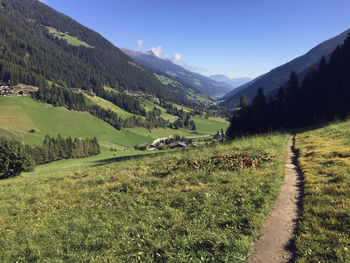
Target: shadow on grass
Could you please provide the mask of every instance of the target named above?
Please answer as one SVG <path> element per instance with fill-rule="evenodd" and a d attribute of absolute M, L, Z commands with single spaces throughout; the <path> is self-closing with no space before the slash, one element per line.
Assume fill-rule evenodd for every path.
<path fill-rule="evenodd" d="M 155 152 L 140 154 L 128 156 L 124 156 L 116 157 L 105 159 L 99 160 L 92 162 L 91 167 L 101 166 L 104 165 L 114 163 L 131 160 L 143 158 L 148 157 L 155 157 L 162 154 L 168 153 L 170 151 L 164 151 L 160 152 Z"/>

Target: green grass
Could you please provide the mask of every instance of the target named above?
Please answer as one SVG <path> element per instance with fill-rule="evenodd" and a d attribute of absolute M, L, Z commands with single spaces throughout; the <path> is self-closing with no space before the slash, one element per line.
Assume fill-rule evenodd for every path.
<path fill-rule="evenodd" d="M 299 163 L 304 176 L 304 190 L 303 207 L 300 228 L 296 240 L 296 244 L 298 251 L 298 255 L 297 262 L 350 262 L 350 121 L 330 125 L 326 127 L 298 134 L 296 138 L 296 148 L 299 152 Z"/>
<path fill-rule="evenodd" d="M 170 85 L 169 84 L 175 87 L 180 85 L 182 85 L 178 83 L 178 82 L 164 76 L 165 75 L 154 74 L 159 80 L 162 84 L 166 85 Z"/>
<path fill-rule="evenodd" d="M 24 176 L 28 177 L 39 176 L 54 175 L 56 176 L 60 174 L 65 173 L 72 171 L 76 171 L 79 172 L 86 168 L 98 166 L 106 164 L 120 160 L 131 158 L 154 153 L 149 151 L 126 151 L 128 150 L 110 151 L 106 150 L 101 152 L 101 154 L 81 159 L 73 159 L 56 161 L 51 163 L 38 166 L 36 166 L 34 171 L 29 173 L 25 173 Z"/>
<path fill-rule="evenodd" d="M 258 238 L 260 230 L 277 194 L 283 178 L 284 164 L 283 158 L 288 135 L 276 134 L 239 140 L 223 145 L 186 151 L 176 152 L 112 163 L 108 165 L 79 170 L 64 174 L 25 174 L 16 178 L 0 181 L 0 262 L 244 262 L 251 252 L 253 241 Z M 223 164 L 227 163 L 237 168 L 227 170 L 211 164 L 218 158 Z M 255 156 L 259 159 L 257 167 L 240 168 L 243 161 L 248 165 Z M 235 158 L 236 154 L 243 156 L 241 160 Z"/>
<path fill-rule="evenodd" d="M 166 112 L 166 109 L 154 103 L 154 102 L 147 99 L 143 99 L 142 102 L 142 106 L 145 108 L 146 112 L 153 111 L 155 107 L 159 108 L 161 111 L 161 116 L 166 120 L 171 121 L 169 122 L 173 122 L 179 117 L 170 114 Z"/>
<path fill-rule="evenodd" d="M 92 48 L 94 47 L 85 42 L 80 40 L 77 38 L 66 33 L 60 32 L 55 28 L 51 27 L 46 27 L 49 31 L 49 33 L 54 35 L 56 37 L 60 39 L 63 39 L 67 41 L 67 43 L 73 46 L 78 46 L 76 47 L 83 46 L 88 48 Z"/>
<path fill-rule="evenodd" d="M 134 114 L 128 112 L 122 109 L 116 105 L 111 102 L 108 101 L 96 96 L 97 97 L 92 97 L 85 94 L 84 94 L 89 103 L 91 103 L 96 104 L 103 108 L 107 110 L 109 109 L 117 113 L 119 117 L 124 118 L 122 119 L 128 118 L 134 116 Z"/>
<path fill-rule="evenodd" d="M 19 96 L 12 96 L 8 97 L 0 97 L 0 136 L 8 137 L 18 139 L 25 143 L 34 144 L 41 144 L 45 135 L 55 136 L 59 133 L 64 137 L 70 136 L 80 138 L 91 138 L 96 136 L 102 147 L 131 148 L 137 144 L 143 143 L 150 140 L 146 137 L 132 132 L 124 130 L 118 131 L 103 121 L 86 112 L 80 112 L 70 111 L 64 108 L 55 108 L 50 105 L 37 102 L 30 98 Z M 28 133 L 31 128 L 36 129 L 36 133 Z"/>
<path fill-rule="evenodd" d="M 144 128 L 134 128 L 136 129 L 132 129 L 132 132 L 146 137 L 151 138 L 154 140 L 158 138 L 163 138 L 175 135 L 175 134 L 187 137 L 196 136 L 196 134 L 186 129 L 172 129 L 168 128 L 164 129 L 160 128 L 156 129 L 153 129 L 152 132 L 151 132 Z"/>
<path fill-rule="evenodd" d="M 203 117 L 195 116 L 191 118 L 194 120 L 197 130 L 199 134 L 205 134 L 205 135 L 209 134 L 213 134 L 221 130 L 222 128 L 225 132 L 229 125 L 229 123 L 228 122 L 221 118 L 212 118 L 206 119 Z"/>

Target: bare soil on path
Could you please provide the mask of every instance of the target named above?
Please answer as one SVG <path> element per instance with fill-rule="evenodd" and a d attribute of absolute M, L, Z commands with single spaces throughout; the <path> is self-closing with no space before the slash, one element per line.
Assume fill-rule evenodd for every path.
<path fill-rule="evenodd" d="M 301 173 L 297 166 L 297 157 L 294 151 L 294 142 L 295 136 L 290 136 L 287 147 L 287 152 L 285 160 L 286 164 L 285 169 L 285 178 L 273 210 L 264 226 L 260 240 L 254 245 L 254 252 L 248 261 L 250 263 L 259 263 L 261 262 L 272 263 L 293 262 L 294 256 L 294 236 L 299 215 L 302 193 Z"/>

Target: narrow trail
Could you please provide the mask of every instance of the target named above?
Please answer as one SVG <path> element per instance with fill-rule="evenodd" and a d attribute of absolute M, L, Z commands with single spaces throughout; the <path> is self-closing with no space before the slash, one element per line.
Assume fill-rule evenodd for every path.
<path fill-rule="evenodd" d="M 285 160 L 285 178 L 278 197 L 277 198 L 274 208 L 263 229 L 261 238 L 254 246 L 254 252 L 248 261 L 250 263 L 259 263 L 261 262 L 272 263 L 293 262 L 294 252 L 294 237 L 300 210 L 299 208 L 302 195 L 301 174 L 296 164 L 296 155 L 294 151 L 294 144 L 295 136 L 290 136 L 287 146 L 287 152 Z"/>

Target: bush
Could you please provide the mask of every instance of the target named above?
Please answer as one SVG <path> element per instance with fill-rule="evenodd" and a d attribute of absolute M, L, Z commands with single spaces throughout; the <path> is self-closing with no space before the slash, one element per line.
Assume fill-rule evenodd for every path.
<path fill-rule="evenodd" d="M 5 179 L 11 177 L 17 176 L 21 174 L 24 170 L 26 172 L 34 170 L 34 162 L 30 155 L 26 153 L 25 148 L 21 143 L 13 140 L 9 141 L 8 140 L 0 139 L 0 179 Z"/>

